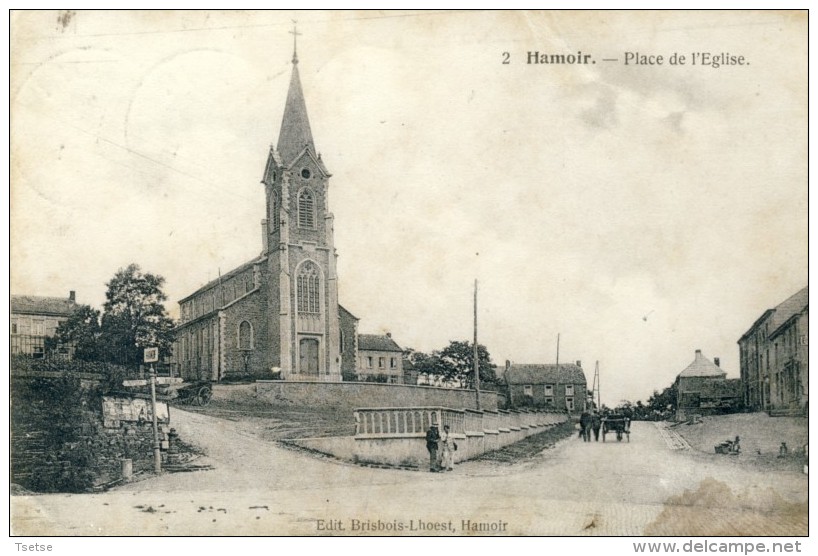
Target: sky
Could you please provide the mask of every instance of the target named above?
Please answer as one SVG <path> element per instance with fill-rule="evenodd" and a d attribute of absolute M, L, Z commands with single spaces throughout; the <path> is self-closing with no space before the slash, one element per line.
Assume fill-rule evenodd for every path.
<path fill-rule="evenodd" d="M 13 12 L 11 20 L 10 290 L 15 294 L 62 296 L 75 289 L 78 301 L 102 308 L 107 280 L 131 262 L 165 277 L 169 313 L 178 316 L 178 301 L 204 283 L 259 255 L 265 192 L 260 182 L 270 144 L 276 143 L 291 71 L 293 19 L 298 21 L 299 70 L 316 147 L 331 174 L 329 205 L 334 215 L 340 303 L 360 318 L 361 333 L 390 333 L 402 347 L 430 351 L 473 335 L 473 286 L 478 279 L 478 335 L 496 363 L 554 363 L 560 334 L 559 361 L 581 361 L 590 385 L 598 360 L 603 404 L 639 399 L 668 386 L 701 349 L 707 358 L 719 357 L 728 377 L 739 377 L 737 340 L 761 314 L 807 285 L 807 17 L 789 12 L 423 12 L 42 12 Z M 591 54 L 594 64 L 527 64 L 528 54 Z M 690 64 L 694 51 L 744 57 L 745 65 L 715 67 Z M 664 58 L 661 65 L 624 64 L 627 53 Z M 670 65 L 672 53 L 686 56 L 686 65 Z"/>

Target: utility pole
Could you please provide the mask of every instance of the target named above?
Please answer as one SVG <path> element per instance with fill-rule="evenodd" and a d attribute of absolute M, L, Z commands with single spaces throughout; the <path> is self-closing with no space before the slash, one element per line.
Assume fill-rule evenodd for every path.
<path fill-rule="evenodd" d="M 595 388 L 597 395 L 597 410 L 601 411 L 601 399 L 600 382 L 599 365 L 599 361 L 596 361 L 594 382 Z"/>
<path fill-rule="evenodd" d="M 560 338 L 560 334 L 559 332 L 557 336 L 556 355 L 556 365 L 558 372 L 559 370 L 559 350 Z"/>
<path fill-rule="evenodd" d="M 475 382 L 476 400 L 476 409 L 481 410 L 480 397 L 480 378 L 479 373 L 478 350 L 477 319 L 477 298 L 478 282 L 475 278 L 474 289 L 474 324 L 473 361 Z"/>

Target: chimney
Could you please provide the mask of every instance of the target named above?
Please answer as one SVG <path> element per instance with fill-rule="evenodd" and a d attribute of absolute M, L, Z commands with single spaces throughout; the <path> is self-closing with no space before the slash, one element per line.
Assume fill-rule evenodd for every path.
<path fill-rule="evenodd" d="M 511 365 L 511 361 L 510 360 L 506 360 L 505 363 L 505 370 L 507 371 L 509 370 Z"/>
<path fill-rule="evenodd" d="M 262 233 L 262 237 L 263 253 L 267 253 L 269 248 L 269 242 L 268 223 L 266 219 L 261 219 Z"/>
<path fill-rule="evenodd" d="M 74 302 L 76 301 L 76 292 L 73 290 L 72 289 L 69 293 L 69 298 L 68 296 L 69 301 Z"/>
<path fill-rule="evenodd" d="M 715 357 L 714 360 L 714 364 L 718 367 L 720 367 L 720 359 L 719 357 Z"/>
<path fill-rule="evenodd" d="M 581 368 L 581 360 L 577 360 L 576 362 L 576 366 Z"/>
<path fill-rule="evenodd" d="M 702 352 L 701 353 L 701 349 L 696 349 L 695 351 L 695 355 L 696 357 L 700 357 Z"/>
<path fill-rule="evenodd" d="M 386 332 L 386 337 L 390 338 L 391 339 L 392 337 L 391 332 Z"/>

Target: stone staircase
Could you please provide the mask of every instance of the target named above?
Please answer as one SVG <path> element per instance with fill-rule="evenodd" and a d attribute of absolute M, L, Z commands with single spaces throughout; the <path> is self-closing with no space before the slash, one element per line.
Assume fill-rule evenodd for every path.
<path fill-rule="evenodd" d="M 687 441 L 680 435 L 677 432 L 670 430 L 665 422 L 655 422 L 656 427 L 669 449 L 674 450 L 689 450 L 692 448 Z"/>

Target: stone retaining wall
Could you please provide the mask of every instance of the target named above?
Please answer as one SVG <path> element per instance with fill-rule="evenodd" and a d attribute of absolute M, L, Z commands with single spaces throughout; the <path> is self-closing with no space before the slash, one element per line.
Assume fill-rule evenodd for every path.
<path fill-rule="evenodd" d="M 363 408 L 355 411 L 356 433 L 354 437 L 300 439 L 291 442 L 302 447 L 354 463 L 413 469 L 428 468 L 429 456 L 426 446 L 425 435 L 431 423 L 437 424 L 441 430 L 447 424 L 457 449 L 454 453 L 454 462 L 465 461 L 520 441 L 529 436 L 541 433 L 569 420 L 568 414 L 563 412 L 533 411 L 494 411 L 456 410 L 440 407 L 410 407 L 404 408 Z"/>
<path fill-rule="evenodd" d="M 15 377 L 12 382 L 11 397 L 10 481 L 34 492 L 84 492 L 120 478 L 122 459 L 132 459 L 134 472 L 153 469 L 153 432 L 151 418 L 130 420 L 126 414 L 104 423 L 102 397 L 98 395 L 92 383 L 75 384 L 60 377 L 39 377 L 35 379 Z M 135 401 L 137 407 L 144 407 L 144 400 L 107 398 L 108 404 L 123 408 Z M 166 417 L 160 428 L 166 433 L 169 429 Z M 165 408 L 158 414 L 168 416 L 166 405 Z"/>
<path fill-rule="evenodd" d="M 476 408 L 476 395 L 474 391 L 467 390 L 391 384 L 348 382 L 319 382 L 269 381 L 259 380 L 253 384 L 235 385 L 221 384 L 215 385 L 214 394 L 215 399 L 227 399 L 250 395 L 271 405 L 287 406 L 330 407 L 351 412 L 357 407 L 451 407 Z M 495 392 L 485 391 L 480 394 L 481 408 L 495 410 L 498 406 L 498 397 Z"/>

